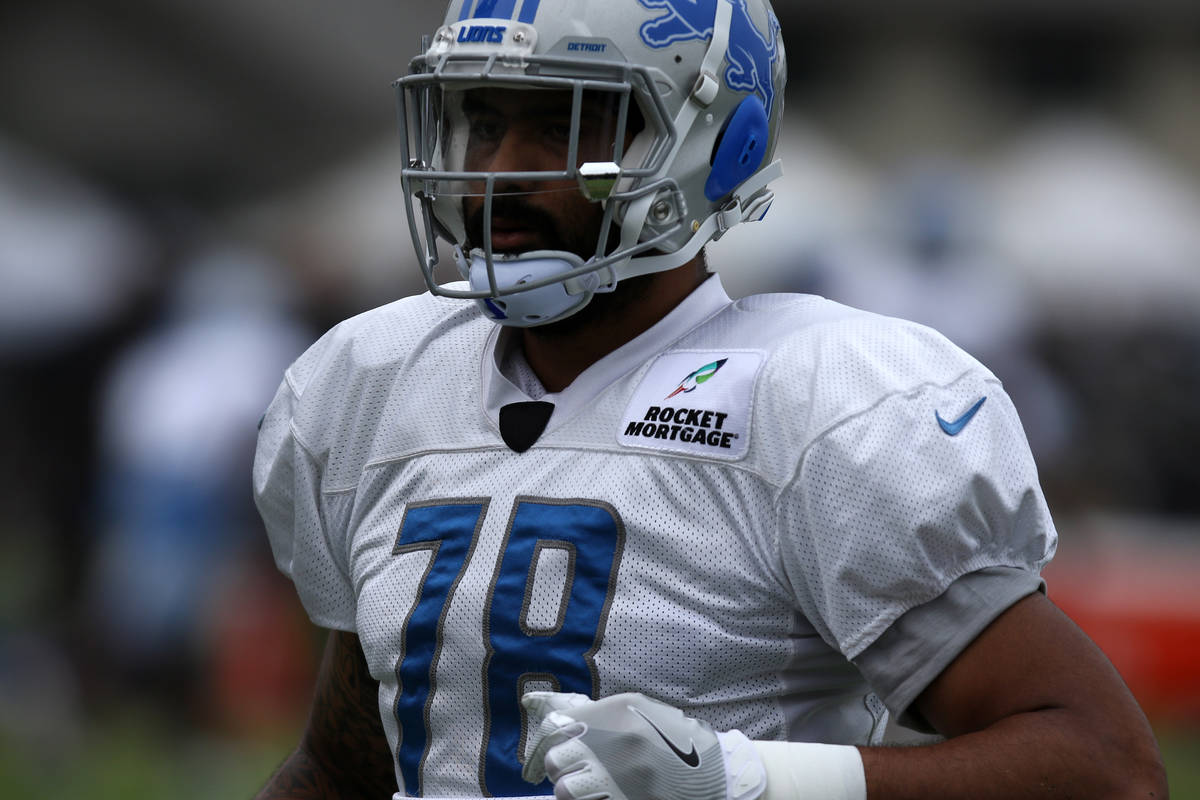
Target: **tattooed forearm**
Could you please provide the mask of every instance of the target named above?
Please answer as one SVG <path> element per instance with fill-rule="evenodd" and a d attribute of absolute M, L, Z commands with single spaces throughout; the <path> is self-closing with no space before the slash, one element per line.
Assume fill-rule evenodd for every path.
<path fill-rule="evenodd" d="M 379 714 L 378 683 L 370 676 L 357 636 L 335 631 L 327 648 L 322 669 L 329 677 L 319 682 L 303 747 L 311 752 L 329 752 L 337 755 L 337 762 L 326 765 L 347 785 L 358 788 L 374 797 L 388 798 L 397 788 L 389 750 Z"/>
<path fill-rule="evenodd" d="M 387 800 L 396 790 L 395 773 L 379 714 L 377 697 L 378 685 L 369 673 L 356 636 L 341 632 L 333 632 L 326 647 L 309 721 L 300 747 L 281 767 L 258 796 L 256 800 L 307 800 L 311 798 L 357 800 Z"/>

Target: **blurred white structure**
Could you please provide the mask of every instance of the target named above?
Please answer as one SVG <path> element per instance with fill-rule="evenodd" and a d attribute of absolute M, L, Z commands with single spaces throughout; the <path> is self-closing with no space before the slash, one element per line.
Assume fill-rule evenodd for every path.
<path fill-rule="evenodd" d="M 306 293 L 343 308 L 347 314 L 376 306 L 424 289 L 407 223 L 401 180 L 402 156 L 398 133 L 339 166 L 311 178 L 300 190 L 276 196 L 232 212 L 233 227 L 260 242 L 269 242 L 286 260 Z"/>
<path fill-rule="evenodd" d="M 8 359 L 46 356 L 112 322 L 150 278 L 150 242 L 138 225 L 97 190 L 31 153 L 0 139 L 0 288 L 0 358 Z"/>
<path fill-rule="evenodd" d="M 273 396 L 286 366 L 308 346 L 313 335 L 289 314 L 291 291 L 277 266 L 251 251 L 220 245 L 201 253 L 182 267 L 161 322 L 118 358 L 105 386 L 100 424 L 101 456 L 96 561 L 91 572 L 89 617 L 118 662 L 143 669 L 188 653 L 220 576 L 250 544 L 258 544 L 259 530 L 250 506 L 247 480 L 257 423 Z"/>
<path fill-rule="evenodd" d="M 1095 117 L 1059 117 L 1034 126 L 990 164 L 991 203 L 987 233 L 997 249 L 1030 280 L 1037 293 L 1053 306 L 1056 315 L 1125 321 L 1162 314 L 1180 314 L 1186 320 L 1195 320 L 1200 312 L 1200 190 L 1171 164 L 1113 125 Z"/>
<path fill-rule="evenodd" d="M 773 185 L 776 197 L 768 215 L 761 223 L 751 223 L 733 230 L 724 239 L 708 246 L 709 263 L 721 276 L 726 289 L 734 297 L 760 292 L 791 289 L 803 278 L 804 261 L 815 249 L 859 236 L 870 215 L 878 190 L 878 180 L 849 154 L 794 115 L 786 120 L 777 150 L 777 157 L 783 159 L 784 177 Z"/>

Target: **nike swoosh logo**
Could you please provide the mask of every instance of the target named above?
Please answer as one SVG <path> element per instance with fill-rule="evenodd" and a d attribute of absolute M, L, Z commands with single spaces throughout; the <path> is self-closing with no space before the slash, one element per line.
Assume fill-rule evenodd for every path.
<path fill-rule="evenodd" d="M 942 430 L 949 436 L 957 436 L 972 420 L 985 402 L 988 397 L 984 396 L 978 401 L 964 414 L 959 418 L 951 422 L 947 421 L 941 417 L 940 413 L 935 411 L 936 418 Z"/>
<path fill-rule="evenodd" d="M 663 733 L 659 727 L 637 708 L 630 706 L 630 710 L 639 715 L 662 739 L 676 756 L 689 767 L 695 768 L 700 765 L 700 758 L 693 741 L 689 740 L 690 752 L 685 753 L 678 747 Z"/>

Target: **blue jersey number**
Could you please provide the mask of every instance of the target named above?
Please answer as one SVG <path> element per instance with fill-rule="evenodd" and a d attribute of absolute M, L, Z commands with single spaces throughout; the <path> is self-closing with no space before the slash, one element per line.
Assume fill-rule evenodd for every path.
<path fill-rule="evenodd" d="M 601 503 L 522 499 L 516 503 L 508 521 L 507 536 L 485 608 L 483 632 L 487 648 L 483 704 L 488 735 L 479 777 L 487 793 L 499 797 L 531 794 L 529 784 L 522 782 L 518 757 L 523 728 L 519 699 L 526 680 L 548 681 L 561 691 L 594 694 L 597 685 L 593 657 L 601 642 L 623 542 L 623 528 L 614 509 Z M 394 710 L 403 735 L 397 757 L 406 787 L 418 787 L 420 766 L 430 746 L 426 712 L 433 696 L 438 653 L 432 645 L 440 642 L 445 612 L 472 553 L 476 536 L 487 514 L 488 502 L 483 499 L 415 505 L 407 508 L 394 552 L 432 551 L 417 602 L 403 628 L 402 657 L 396 668 L 399 690 Z M 546 631 L 528 629 L 521 618 L 540 545 L 565 549 L 572 553 L 565 609 L 560 625 Z M 549 783 L 538 788 L 548 793 Z"/>

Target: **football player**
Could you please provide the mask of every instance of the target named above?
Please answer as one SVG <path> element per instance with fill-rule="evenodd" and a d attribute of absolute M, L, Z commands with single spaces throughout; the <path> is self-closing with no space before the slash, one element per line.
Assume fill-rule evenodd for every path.
<path fill-rule="evenodd" d="M 261 426 L 254 472 L 256 496 L 277 559 L 316 624 L 332 629 L 304 739 L 259 797 L 557 797 L 561 800 L 711 800 L 1166 795 L 1159 754 L 1146 720 L 1104 655 L 1048 601 L 1040 574 L 1057 540 L 1019 419 L 991 372 L 932 330 L 797 294 L 731 300 L 705 266 L 703 246 L 768 212 L 787 72 L 779 24 L 767 0 L 455 0 L 398 87 L 409 223 L 429 290 L 337 325 L 290 368 Z"/>

